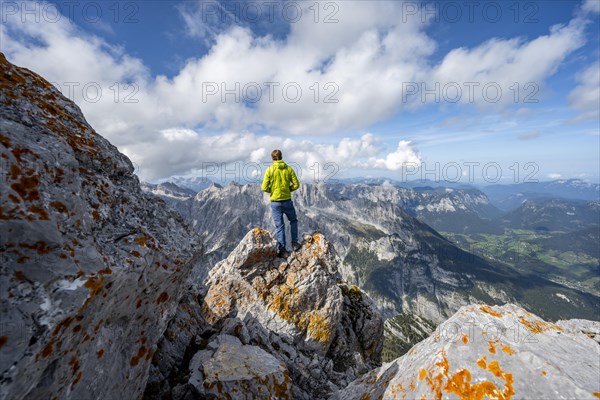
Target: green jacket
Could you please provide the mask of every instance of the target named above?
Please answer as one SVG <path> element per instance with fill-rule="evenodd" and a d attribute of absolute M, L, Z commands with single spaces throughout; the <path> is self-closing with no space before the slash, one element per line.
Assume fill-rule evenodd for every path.
<path fill-rule="evenodd" d="M 262 190 L 270 194 L 270 201 L 282 201 L 291 199 L 291 193 L 299 188 L 299 182 L 293 169 L 281 160 L 274 161 L 272 165 L 268 167 L 265 173 L 262 185 Z"/>

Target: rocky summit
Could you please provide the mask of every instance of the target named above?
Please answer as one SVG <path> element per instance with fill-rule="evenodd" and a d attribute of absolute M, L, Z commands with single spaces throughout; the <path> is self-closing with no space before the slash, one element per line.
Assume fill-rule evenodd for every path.
<path fill-rule="evenodd" d="M 379 365 L 383 343 L 383 321 L 372 300 L 361 290 L 342 281 L 337 268 L 340 261 L 330 243 L 319 233 L 305 236 L 302 248 L 285 259 L 276 256 L 277 243 L 269 232 L 256 228 L 248 233 L 227 258 L 217 264 L 210 272 L 206 284 L 196 295 L 187 297 L 180 305 L 178 313 L 159 344 L 146 394 L 147 398 L 162 398 L 168 393 L 176 393 L 174 399 L 192 399 L 197 397 L 275 399 L 287 398 L 302 399 L 323 399 L 362 374 Z"/>
<path fill-rule="evenodd" d="M 600 347 L 594 339 L 600 326 L 598 322 L 575 320 L 558 324 L 549 323 L 517 306 L 509 304 L 504 306 L 473 305 L 464 307 L 444 323 L 428 338 L 415 346 L 405 355 L 363 376 L 333 396 L 331 400 L 386 399 L 596 399 L 600 397 Z"/>
<path fill-rule="evenodd" d="M 155 346 L 175 310 L 195 258 L 201 248 L 194 235 L 162 201 L 142 192 L 130 161 L 90 127 L 76 105 L 65 97 L 49 83 L 30 71 L 10 64 L 0 53 L 0 78 L 0 257 L 0 399 L 138 399 L 143 392 Z"/>
<path fill-rule="evenodd" d="M 248 226 L 269 226 L 265 203 L 252 187 L 210 188 L 195 197 L 171 184 L 141 188 L 130 161 L 89 126 L 78 107 L 34 72 L 11 65 L 0 52 L 0 378 L 0 400 L 31 400 L 139 399 L 150 400 L 247 399 L 351 400 L 380 399 L 523 399 L 600 398 L 600 323 L 575 318 L 549 323 L 518 306 L 467 305 L 445 322 L 443 317 L 463 303 L 479 301 L 479 297 L 463 296 L 438 314 L 440 326 L 407 311 L 388 320 L 385 330 L 401 340 L 383 344 L 384 323 L 380 309 L 367 293 L 342 278 L 345 263 L 364 273 L 356 281 L 384 291 L 406 304 L 442 285 L 450 300 L 463 287 L 472 290 L 468 275 L 487 277 L 485 289 L 493 292 L 515 276 L 503 275 L 485 263 L 475 263 L 466 271 L 459 262 L 448 263 L 443 253 L 434 255 L 428 244 L 443 242 L 436 232 L 408 215 L 384 196 L 367 202 L 368 189 L 357 189 L 352 201 L 341 191 L 322 196 L 323 186 L 300 190 L 296 196 L 313 229 L 323 220 L 330 230 L 305 235 L 300 249 L 283 258 L 277 256 L 277 243 L 269 232 Z M 201 208 L 192 221 L 215 260 L 202 256 L 202 245 L 196 233 L 153 192 L 176 204 Z M 368 279 L 367 274 L 384 267 L 391 271 L 393 279 Z M 401 357 L 381 366 L 382 351 L 406 353 Z M 232 222 L 227 226 L 215 224 L 215 217 Z M 333 241 L 344 253 L 343 262 L 332 245 Z M 537 281 L 524 281 L 523 287 L 535 286 Z M 508 297 L 482 297 L 496 302 Z M 546 296 L 539 299 L 553 307 Z"/>

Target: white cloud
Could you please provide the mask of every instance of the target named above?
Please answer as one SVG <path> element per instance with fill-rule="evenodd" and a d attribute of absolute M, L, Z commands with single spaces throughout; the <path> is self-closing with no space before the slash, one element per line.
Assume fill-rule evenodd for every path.
<path fill-rule="evenodd" d="M 179 9 L 189 34 L 212 40 L 209 53 L 188 60 L 174 77 L 153 76 L 142 60 L 129 55 L 121 47 L 109 44 L 96 36 L 83 32 L 65 18 L 55 23 L 22 21 L 19 14 L 9 16 L 2 27 L 3 49 L 11 61 L 34 70 L 49 80 L 60 84 L 64 94 L 68 94 L 68 82 L 78 83 L 74 96 L 91 125 L 140 165 L 142 174 L 152 178 L 184 173 L 206 162 L 256 161 L 265 158 L 273 147 L 279 147 L 306 165 L 334 160 L 348 167 L 358 166 L 396 170 L 405 162 L 419 162 L 419 155 L 409 142 L 403 141 L 388 155 L 373 135 L 342 139 L 336 142 L 302 140 L 299 135 L 282 141 L 281 137 L 290 134 L 315 136 L 347 131 L 362 131 L 374 123 L 389 118 L 407 107 L 421 107 L 420 95 L 406 98 L 406 83 L 446 84 L 452 82 L 499 83 L 504 91 L 501 104 L 509 104 L 513 97 L 507 90 L 514 82 L 543 84 L 568 54 L 583 44 L 583 17 L 576 17 L 567 25 L 553 27 L 549 34 L 527 41 L 520 39 L 493 39 L 473 48 L 460 48 L 450 51 L 437 66 L 430 63 L 437 44 L 424 32 L 429 23 L 421 21 L 421 15 L 407 16 L 402 13 L 402 3 L 392 1 L 362 2 L 336 2 L 338 24 L 315 23 L 311 17 L 290 25 L 289 35 L 284 39 L 257 35 L 247 28 L 236 26 L 195 25 L 198 9 L 188 6 Z M 229 93 L 223 100 L 223 89 L 236 89 L 240 96 L 258 86 L 262 91 L 261 100 L 251 105 Z M 82 97 L 81 88 L 91 84 L 100 85 L 103 95 L 96 103 Z M 295 103 L 282 92 L 287 83 L 290 97 L 298 86 L 303 94 Z M 300 2 L 307 16 L 314 2 Z M 272 131 L 270 136 L 239 132 Z M 587 1 L 582 8 L 593 12 L 593 4 Z M 267 86 L 266 82 L 277 82 L 280 86 Z M 479 94 L 476 103 L 486 104 Z M 465 91 L 460 101 L 466 102 L 468 97 Z M 326 96 L 338 102 L 325 103 Z"/>
<path fill-rule="evenodd" d="M 578 74 L 577 78 L 578 84 L 570 93 L 568 97 L 569 105 L 580 113 L 575 119 L 575 122 L 590 120 L 596 120 L 600 119 L 600 62 L 598 60 Z"/>
<path fill-rule="evenodd" d="M 394 152 L 390 153 L 383 159 L 371 160 L 371 164 L 377 168 L 387 169 L 392 171 L 396 171 L 400 170 L 408 165 L 412 167 L 417 167 L 421 165 L 421 159 L 417 152 L 414 148 L 410 141 L 400 141 L 397 148 Z"/>
<path fill-rule="evenodd" d="M 587 13 L 594 13 L 599 14 L 600 12 L 600 1 L 596 0 L 585 0 L 582 6 L 582 10 Z"/>
<path fill-rule="evenodd" d="M 495 105 L 519 104 L 529 100 L 540 100 L 539 90 L 543 89 L 545 80 L 554 73 L 566 56 L 583 45 L 586 41 L 583 34 L 585 25 L 583 20 L 576 18 L 565 26 L 557 25 L 552 27 L 549 34 L 527 41 L 520 39 L 492 39 L 472 49 L 458 48 L 450 51 L 433 71 L 431 83 L 426 87 L 434 88 L 436 83 L 440 84 L 441 99 L 469 103 L 475 103 L 482 106 Z M 462 92 L 454 88 L 458 85 Z M 456 93 L 463 93 L 459 97 Z M 444 96 L 445 86 L 447 91 Z M 527 94 L 531 97 L 526 99 Z"/>
<path fill-rule="evenodd" d="M 173 175 L 180 175 L 204 168 L 222 167 L 229 164 L 238 164 L 228 168 L 241 170 L 247 167 L 251 173 L 250 164 L 270 163 L 270 151 L 276 148 L 281 149 L 284 155 L 284 159 L 297 165 L 310 177 L 325 176 L 333 170 L 339 170 L 357 167 L 359 168 L 397 170 L 402 162 L 419 162 L 416 149 L 408 142 L 402 141 L 394 152 L 386 155 L 380 142 L 373 134 L 365 134 L 358 139 L 344 138 L 332 143 L 315 143 L 311 141 L 292 138 L 285 139 L 273 136 L 262 136 L 247 132 L 243 133 L 228 132 L 216 135 L 203 135 L 189 129 L 176 128 L 162 131 L 160 139 L 151 146 L 136 146 L 125 149 L 142 173 L 142 179 L 152 180 Z M 378 160 L 376 156 L 383 153 L 384 158 Z"/>
<path fill-rule="evenodd" d="M 560 179 L 562 175 L 559 173 L 548 173 L 547 176 L 548 178 L 553 179 Z"/>

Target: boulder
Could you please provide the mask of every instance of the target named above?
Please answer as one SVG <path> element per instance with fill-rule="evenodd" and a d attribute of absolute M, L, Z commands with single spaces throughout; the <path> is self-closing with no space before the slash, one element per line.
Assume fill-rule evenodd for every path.
<path fill-rule="evenodd" d="M 441 325 L 430 337 L 416 345 L 405 355 L 366 374 L 331 396 L 331 400 L 388 399 L 452 399 L 457 398 L 488 399 L 596 399 L 600 397 L 600 347 L 595 340 L 582 333 L 567 330 L 559 325 L 547 322 L 515 305 L 510 304 L 502 306 L 471 305 L 461 308 L 457 313 Z"/>

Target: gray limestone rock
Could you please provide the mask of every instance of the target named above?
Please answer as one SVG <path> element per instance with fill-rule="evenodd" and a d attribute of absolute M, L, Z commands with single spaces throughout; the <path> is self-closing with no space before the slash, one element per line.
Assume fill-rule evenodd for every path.
<path fill-rule="evenodd" d="M 177 214 L 169 210 L 161 200 L 142 192 L 131 162 L 112 145 L 89 126 L 78 107 L 46 81 L 31 71 L 11 65 L 0 53 L 0 242 L 0 399 L 138 399 L 143 393 L 149 373 L 150 362 L 158 341 L 175 311 L 195 259 L 201 250 L 198 239 Z"/>
<path fill-rule="evenodd" d="M 461 308 L 457 313 L 444 323 L 429 337 L 412 348 L 407 354 L 364 375 L 332 396 L 331 400 L 357 400 L 367 398 L 395 399 L 438 398 L 567 399 L 592 399 L 600 397 L 600 345 L 587 335 L 562 328 L 588 325 L 577 321 L 560 325 L 547 322 L 515 305 L 508 304 L 503 306 L 473 305 Z"/>
<path fill-rule="evenodd" d="M 271 396 L 274 390 L 281 390 L 282 380 L 277 378 L 262 379 L 266 386 L 261 389 L 253 379 L 233 376 L 224 380 L 232 366 L 241 363 L 251 370 L 243 374 L 267 374 L 257 366 L 239 359 L 229 353 L 234 350 L 253 360 L 259 360 L 274 368 L 274 360 L 285 368 L 290 384 L 289 398 L 310 400 L 325 398 L 335 389 L 379 364 L 383 340 L 383 320 L 373 301 L 357 287 L 342 281 L 337 269 L 339 259 L 330 243 L 319 233 L 306 236 L 302 248 L 285 259 L 276 257 L 276 242 L 269 232 L 253 228 L 227 257 L 210 271 L 201 295 L 184 297 L 174 318 L 169 325 L 154 357 L 152 369 L 161 372 L 150 376 L 145 394 L 148 399 L 160 399 L 166 388 L 173 388 L 183 381 L 187 382 L 190 392 L 198 396 L 239 396 L 241 382 L 250 379 L 249 390 L 257 396 Z M 186 318 L 180 318 L 183 309 L 188 310 Z M 273 358 L 268 364 L 263 352 Z M 223 364 L 227 358 L 237 361 Z M 165 366 L 167 360 L 176 361 Z"/>

